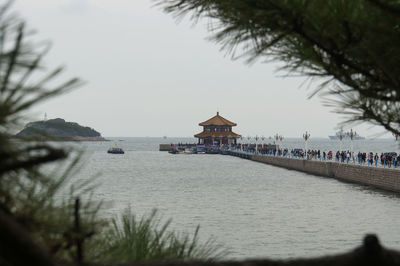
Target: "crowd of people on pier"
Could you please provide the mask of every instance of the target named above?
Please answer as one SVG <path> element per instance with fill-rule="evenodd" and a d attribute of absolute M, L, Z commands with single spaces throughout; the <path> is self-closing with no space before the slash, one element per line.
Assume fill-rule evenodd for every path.
<path fill-rule="evenodd" d="M 332 161 L 348 164 L 356 164 L 364 166 L 391 168 L 400 168 L 400 154 L 393 152 L 381 152 L 380 154 L 371 152 L 361 152 L 355 153 L 348 150 L 338 151 L 325 151 L 310 149 L 306 151 L 303 149 L 297 149 L 279 148 L 279 146 L 275 144 L 255 145 L 257 144 L 231 144 L 233 145 L 212 146 L 216 150 L 225 151 L 230 150 L 254 154 L 270 156 L 276 156 L 286 158 L 291 158 L 307 160 Z M 173 149 L 196 149 L 197 144 L 187 143 L 170 144 Z M 205 148 L 203 144 L 201 148 Z"/>
<path fill-rule="evenodd" d="M 276 145 L 237 144 L 229 146 L 229 149 L 250 153 L 262 155 L 276 156 L 288 158 L 293 158 L 309 160 L 331 161 L 335 161 L 339 163 L 353 164 L 357 164 L 365 166 L 371 166 L 389 168 L 400 168 L 400 154 L 393 152 L 379 153 L 381 154 L 370 152 L 361 152 L 355 153 L 348 150 L 338 151 L 326 151 L 316 150 L 290 149 L 285 148 L 281 149 Z"/>

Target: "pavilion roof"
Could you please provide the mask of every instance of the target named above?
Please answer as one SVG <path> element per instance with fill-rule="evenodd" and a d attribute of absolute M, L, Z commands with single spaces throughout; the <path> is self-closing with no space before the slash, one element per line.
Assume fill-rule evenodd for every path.
<path fill-rule="evenodd" d="M 204 131 L 200 133 L 195 135 L 194 136 L 198 138 L 215 137 L 215 138 L 224 137 L 233 138 L 237 138 L 241 137 L 240 135 L 233 132 L 208 132 Z"/>
<path fill-rule="evenodd" d="M 236 126 L 237 124 L 230 121 L 219 115 L 219 112 L 217 112 L 217 114 L 213 117 L 205 121 L 200 123 L 199 125 L 202 126 L 211 126 L 209 125 L 222 126 L 226 125 L 229 126 Z"/>

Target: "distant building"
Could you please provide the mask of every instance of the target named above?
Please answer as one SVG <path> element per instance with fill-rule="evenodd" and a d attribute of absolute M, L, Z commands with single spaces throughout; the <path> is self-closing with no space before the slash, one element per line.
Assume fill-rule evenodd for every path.
<path fill-rule="evenodd" d="M 201 126 L 203 126 L 203 132 L 198 134 L 194 135 L 198 140 L 198 144 L 211 145 L 236 144 L 237 138 L 240 138 L 241 136 L 233 132 L 232 131 L 232 126 L 236 126 L 237 124 L 230 121 L 226 119 L 219 115 L 219 111 L 215 116 L 199 124 Z"/>

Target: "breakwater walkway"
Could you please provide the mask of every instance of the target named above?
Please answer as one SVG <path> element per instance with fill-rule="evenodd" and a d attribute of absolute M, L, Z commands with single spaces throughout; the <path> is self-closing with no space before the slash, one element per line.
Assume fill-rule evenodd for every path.
<path fill-rule="evenodd" d="M 369 167 L 352 164 L 348 164 L 329 161 L 310 160 L 257 154 L 240 151 L 229 150 L 224 152 L 225 154 L 272 165 L 292 170 L 300 171 L 305 173 L 333 178 L 343 181 L 361 184 L 385 190 L 400 193 L 400 171 L 396 169 Z"/>

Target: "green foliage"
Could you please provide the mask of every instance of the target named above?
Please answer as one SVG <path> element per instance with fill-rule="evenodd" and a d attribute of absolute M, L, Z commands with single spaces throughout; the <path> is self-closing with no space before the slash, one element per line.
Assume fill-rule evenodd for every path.
<path fill-rule="evenodd" d="M 120 229 L 115 221 L 111 222 L 99 218 L 98 214 L 101 204 L 93 201 L 90 196 L 94 189 L 90 181 L 71 183 L 71 178 L 78 169 L 79 153 L 73 153 L 65 147 L 59 148 L 45 142 L 19 142 L 10 140 L 9 131 L 19 126 L 25 119 L 29 108 L 43 101 L 66 92 L 83 83 L 79 79 L 74 78 L 58 84 L 55 80 L 61 72 L 62 67 L 47 73 L 41 63 L 45 52 L 27 37 L 24 22 L 19 18 L 8 13 L 11 2 L 0 6 L 0 230 L 0 265 L 55 265 L 53 261 L 74 262 L 80 263 L 106 260 L 125 261 L 133 259 L 182 258 L 212 255 L 210 242 L 203 246 L 197 246 L 197 229 L 192 242 L 187 235 L 181 238 L 172 233 L 166 233 L 167 224 L 158 232 L 154 227 L 153 217 L 143 219 L 139 222 L 129 220 L 127 216 L 123 217 L 124 229 Z M 67 130 L 76 129 L 77 123 L 64 123 Z M 54 126 L 64 125 L 62 120 L 48 121 Z M 129 250 L 133 238 L 138 249 Z M 91 128 L 79 128 L 79 132 L 91 131 Z M 141 236 L 135 237 L 134 232 Z M 129 251 L 135 251 L 134 256 Z M 85 202 L 81 203 L 83 197 Z"/>
<path fill-rule="evenodd" d="M 204 17 L 211 18 L 211 28 L 214 32 L 213 39 L 231 52 L 234 58 L 245 56 L 250 62 L 260 58 L 284 62 L 282 69 L 287 70 L 289 74 L 299 74 L 323 80 L 318 90 L 312 94 L 320 93 L 326 100 L 326 104 L 335 107 L 338 112 L 348 115 L 348 121 L 366 121 L 380 125 L 395 134 L 400 134 L 400 42 L 400 2 L 396 0 L 354 0 L 350 1 L 336 0 L 321 1 L 317 0 L 154 0 L 168 12 L 180 16 L 190 13 L 195 20 Z"/>
<path fill-rule="evenodd" d="M 90 237 L 96 233 L 100 233 L 106 224 L 106 222 L 98 218 L 98 212 L 101 204 L 88 200 L 84 205 L 79 208 L 80 216 L 79 220 L 80 224 L 79 233 L 74 225 L 76 218 L 74 214 L 75 199 L 81 197 L 91 191 L 92 187 L 87 183 L 79 184 L 79 189 L 70 188 L 70 193 L 65 194 L 65 191 L 69 185 L 69 180 L 79 161 L 79 157 L 75 157 L 71 163 L 58 165 L 68 169 L 62 173 L 54 171 L 50 175 L 43 170 L 33 170 L 26 173 L 19 172 L 4 176 L 1 179 L 0 187 L 2 191 L 1 205 L 2 209 L 7 210 L 9 215 L 12 215 L 16 222 L 24 228 L 36 242 L 45 247 L 52 256 L 69 261 L 76 260 L 76 243 L 77 239 L 83 239 L 83 241 L 91 241 Z"/>
<path fill-rule="evenodd" d="M 21 243 L 32 241 L 46 248 L 46 252 L 55 257 L 70 260 L 75 260 L 76 240 L 88 238 L 92 232 L 99 232 L 102 227 L 102 221 L 95 216 L 99 206 L 90 202 L 80 208 L 80 232 L 74 226 L 74 201 L 84 189 L 85 185 L 78 191 L 71 192 L 63 201 L 56 200 L 60 192 L 67 182 L 70 175 L 78 161 L 79 157 L 72 157 L 67 165 L 61 161 L 69 156 L 67 150 L 53 147 L 46 143 L 39 142 L 25 143 L 11 141 L 8 135 L 9 130 L 18 127 L 25 118 L 30 107 L 43 101 L 66 92 L 82 83 L 79 79 L 74 78 L 58 84 L 53 82 L 64 69 L 58 68 L 49 72 L 45 71 L 41 63 L 48 47 L 40 47 L 33 42 L 28 35 L 24 22 L 17 17 L 9 14 L 8 10 L 10 3 L 0 6 L 0 156 L 0 221 L 12 220 L 18 225 L 19 230 L 11 230 L 12 228 L 1 228 L 13 233 L 20 242 L 16 242 L 12 250 L 13 254 L 5 254 L 0 251 L 0 257 L 7 256 L 11 258 L 24 257 L 29 250 L 22 249 Z M 54 171 L 50 176 L 43 166 L 59 161 L 66 171 Z M 18 238 L 22 231 L 28 233 L 23 240 Z M 56 85 L 49 89 L 49 82 Z M 28 254 L 25 259 L 29 260 Z"/>
<path fill-rule="evenodd" d="M 55 257 L 70 260 L 75 260 L 76 240 L 89 238 L 92 233 L 101 231 L 102 221 L 95 216 L 99 206 L 90 202 L 79 209 L 81 225 L 78 232 L 74 226 L 74 201 L 84 189 L 85 185 L 78 191 L 74 191 L 62 201 L 56 200 L 59 194 L 78 161 L 79 157 L 71 157 L 69 166 L 60 162 L 68 156 L 68 150 L 54 147 L 46 143 L 39 142 L 25 143 L 11 141 L 8 135 L 9 130 L 20 125 L 27 113 L 28 109 L 34 105 L 57 95 L 64 93 L 81 84 L 80 79 L 74 78 L 58 84 L 54 81 L 62 71 L 61 67 L 47 73 L 41 64 L 47 48 L 43 49 L 34 43 L 27 34 L 24 22 L 17 17 L 9 14 L 8 10 L 11 2 L 7 4 L 0 6 L 0 158 L 0 219 L 2 229 L 15 236 L 9 244 L 13 246 L 12 252 L 0 251 L 0 258 L 7 257 L 12 260 L 19 257 L 30 259 L 28 250 L 22 248 L 24 243 L 36 243 L 46 248 L 42 255 L 47 253 Z M 64 165 L 65 172 L 57 171 L 49 175 L 43 166 L 58 161 Z M 11 225 L 6 221 L 13 221 L 17 226 L 5 227 Z M 49 87 L 50 82 L 57 85 Z M 14 264 L 11 260 L 6 264 Z M 0 238 L 0 242 L 6 241 Z"/>
<path fill-rule="evenodd" d="M 104 246 L 100 249 L 99 261 L 106 262 L 115 262 L 115 261 L 128 263 L 135 262 L 155 260 L 176 259 L 217 259 L 227 253 L 211 240 L 201 245 L 198 238 L 199 226 L 196 229 L 192 238 L 187 234 L 180 235 L 175 232 L 168 230 L 171 222 L 170 220 L 162 224 L 155 211 L 148 217 L 145 216 L 139 219 L 129 211 L 122 215 L 121 220 L 112 219 L 112 226 L 102 241 Z"/>

